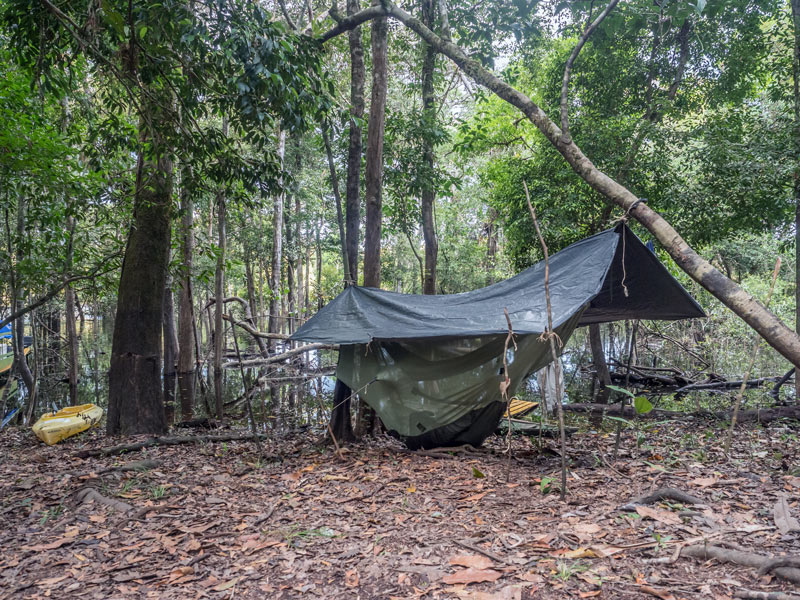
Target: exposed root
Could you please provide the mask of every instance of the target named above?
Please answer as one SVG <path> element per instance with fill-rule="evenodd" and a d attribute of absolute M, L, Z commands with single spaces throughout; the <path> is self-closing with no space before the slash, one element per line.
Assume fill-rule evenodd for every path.
<path fill-rule="evenodd" d="M 208 443 L 232 441 L 247 440 L 253 440 L 253 433 L 232 433 L 227 435 L 205 436 L 176 436 L 154 437 L 141 442 L 119 445 L 111 447 L 90 449 L 82 450 L 74 454 L 75 457 L 84 458 L 95 456 L 106 456 L 122 454 L 122 453 L 136 451 L 148 447 L 164 445 L 173 445 L 193 443 Z M 279 458 L 278 456 L 272 455 L 265 458 Z M 267 436 L 259 435 L 262 439 Z"/>
<path fill-rule="evenodd" d="M 643 505 L 652 504 L 659 501 L 667 499 L 686 504 L 694 505 L 695 504 L 705 504 L 702 499 L 692 496 L 675 488 L 667 487 L 658 489 L 650 494 L 633 499 L 626 504 L 621 506 L 618 510 L 629 511 L 635 510 L 636 505 Z"/>
<path fill-rule="evenodd" d="M 740 598 L 754 600 L 800 600 L 800 595 L 792 594 L 781 592 L 768 592 L 748 590 L 737 590 L 734 594 L 735 598 Z"/>
<path fill-rule="evenodd" d="M 93 487 L 85 487 L 75 492 L 74 497 L 80 505 L 89 501 L 93 501 L 98 504 L 106 505 L 120 512 L 127 512 L 133 510 L 133 506 L 122 501 L 106 497 L 101 494 Z"/>
<path fill-rule="evenodd" d="M 707 560 L 713 559 L 722 562 L 726 562 L 760 569 L 771 564 L 775 559 L 757 554 L 708 545 L 685 546 L 681 551 L 681 557 L 692 557 Z M 800 585 L 800 568 L 785 566 L 777 566 L 770 570 L 782 578 Z"/>

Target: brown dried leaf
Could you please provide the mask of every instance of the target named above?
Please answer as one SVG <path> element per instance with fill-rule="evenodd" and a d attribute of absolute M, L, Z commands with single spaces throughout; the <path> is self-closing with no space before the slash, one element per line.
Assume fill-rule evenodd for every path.
<path fill-rule="evenodd" d="M 460 566 L 477 569 L 487 569 L 493 566 L 493 561 L 484 555 L 457 555 L 450 558 L 449 563 L 455 566 Z"/>
<path fill-rule="evenodd" d="M 795 518 L 791 516 L 786 496 L 785 494 L 781 494 L 773 509 L 773 516 L 775 524 L 779 531 L 784 535 L 785 535 L 793 531 L 800 531 L 800 522 Z"/>
<path fill-rule="evenodd" d="M 345 583 L 347 587 L 357 587 L 359 583 L 359 576 L 357 571 L 354 569 L 352 570 L 348 570 L 345 574 Z"/>
<path fill-rule="evenodd" d="M 447 584 L 466 584 L 484 582 L 491 582 L 495 581 L 501 577 L 503 573 L 490 569 L 480 569 L 468 568 L 458 571 L 453 574 L 444 576 L 442 581 Z"/>
<path fill-rule="evenodd" d="M 682 522 L 679 516 L 671 511 L 643 506 L 636 506 L 636 512 L 643 517 L 650 518 L 665 524 L 678 525 L 682 523 Z"/>

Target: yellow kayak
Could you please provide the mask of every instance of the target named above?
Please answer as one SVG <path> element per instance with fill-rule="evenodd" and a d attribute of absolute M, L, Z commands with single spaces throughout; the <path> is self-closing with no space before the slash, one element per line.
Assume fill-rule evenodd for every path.
<path fill-rule="evenodd" d="M 93 404 L 85 404 L 77 406 L 66 407 L 54 413 L 45 414 L 34 424 L 32 428 L 37 437 L 48 445 L 52 445 L 56 443 L 86 430 L 99 422 L 103 415 L 103 409 Z"/>
<path fill-rule="evenodd" d="M 537 402 L 533 402 L 521 400 L 515 396 L 511 400 L 510 404 L 505 413 L 503 418 L 509 418 L 509 413 L 512 418 L 523 416 L 535 409 L 540 404 Z"/>

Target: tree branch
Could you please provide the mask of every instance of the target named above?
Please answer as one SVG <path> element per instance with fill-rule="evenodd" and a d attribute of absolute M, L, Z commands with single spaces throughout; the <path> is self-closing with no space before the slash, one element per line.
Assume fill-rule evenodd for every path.
<path fill-rule="evenodd" d="M 593 32 L 613 9 L 618 4 L 619 0 L 611 0 L 604 10 L 598 16 L 584 31 L 568 59 L 565 66 L 562 83 L 560 102 L 560 112 L 562 133 L 565 138 L 570 138 L 568 119 L 568 91 L 572 67 L 579 54 L 586 42 Z"/>
<path fill-rule="evenodd" d="M 53 298 L 68 285 L 77 281 L 88 279 L 107 273 L 116 268 L 115 266 L 102 271 L 103 267 L 111 260 L 120 256 L 121 252 L 117 252 L 106 259 L 91 272 L 86 274 L 71 277 L 65 279 L 51 289 L 45 294 L 32 303 L 19 309 L 4 319 L 0 321 L 0 329 L 10 323 L 41 306 Z"/>

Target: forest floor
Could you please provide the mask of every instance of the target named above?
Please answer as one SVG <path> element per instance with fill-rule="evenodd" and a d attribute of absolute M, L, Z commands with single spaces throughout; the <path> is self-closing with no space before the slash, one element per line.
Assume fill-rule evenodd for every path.
<path fill-rule="evenodd" d="M 435 457 L 409 453 L 388 437 L 349 447 L 341 458 L 309 432 L 270 438 L 263 447 L 272 458 L 260 459 L 251 441 L 152 447 L 118 456 L 78 459 L 76 451 L 113 444 L 97 430 L 47 448 L 27 430 L 5 430 L 0 437 L 0 598 L 408 598 L 478 600 L 524 600 L 528 598 L 734 598 L 749 590 L 790 592 L 794 586 L 774 575 L 759 575 L 755 568 L 677 555 L 686 544 L 707 543 L 774 557 L 798 552 L 798 532 L 780 533 L 777 521 L 799 516 L 798 430 L 786 425 L 739 428 L 730 462 L 723 457 L 721 424 L 689 422 L 652 425 L 637 432 L 625 431 L 617 460 L 613 459 L 614 433 L 577 433 L 568 440 L 570 467 L 568 503 L 558 499 L 560 458 L 551 439 L 540 452 L 537 439 L 515 438 L 509 474 L 503 438 L 492 438 L 485 449 Z M 703 499 L 701 504 L 686 507 L 669 500 L 621 509 L 621 505 L 666 485 Z M 133 506 L 126 513 L 83 496 L 88 484 L 98 494 Z M 146 459 L 154 461 L 146 471 L 108 470 Z"/>

